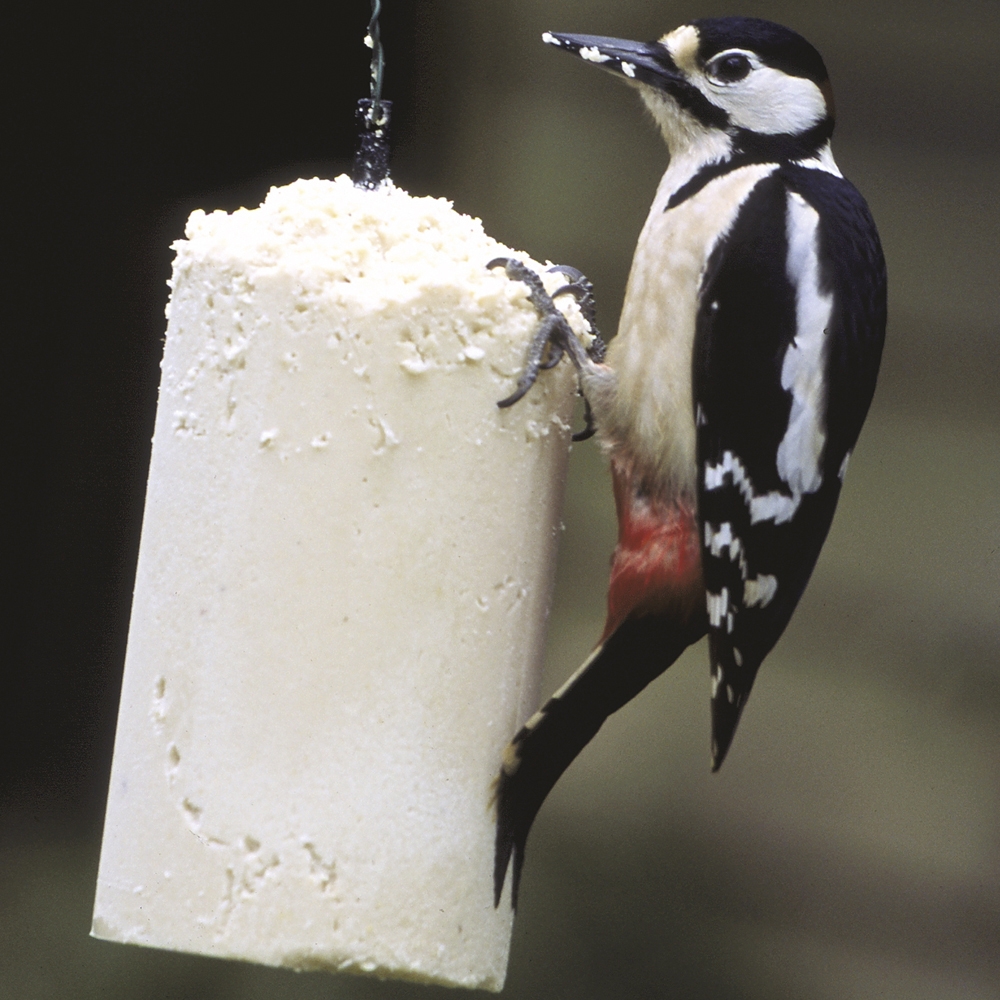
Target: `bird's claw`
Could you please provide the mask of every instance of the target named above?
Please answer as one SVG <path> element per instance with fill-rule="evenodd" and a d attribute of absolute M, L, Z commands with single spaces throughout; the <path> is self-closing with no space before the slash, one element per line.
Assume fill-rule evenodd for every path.
<path fill-rule="evenodd" d="M 581 312 L 592 326 L 596 317 L 596 303 L 594 298 L 592 282 L 579 270 L 569 265 L 554 265 L 548 269 L 549 273 L 562 273 L 571 280 L 552 294 L 554 298 L 562 294 L 573 294 L 580 306 Z"/>
<path fill-rule="evenodd" d="M 539 365 L 541 370 L 548 370 L 556 366 L 562 358 L 564 354 L 563 348 L 555 341 L 550 339 L 548 346 L 548 359 Z"/>
<path fill-rule="evenodd" d="M 581 395 L 584 401 L 584 414 L 585 426 L 583 430 L 574 433 L 571 437 L 572 442 L 580 442 L 589 439 L 595 434 L 597 430 L 589 400 L 581 391 Z"/>
<path fill-rule="evenodd" d="M 538 371 L 554 368 L 567 352 L 579 373 L 588 362 L 602 363 L 606 348 L 595 324 L 596 312 L 592 284 L 579 270 L 566 265 L 555 265 L 548 270 L 564 274 L 571 280 L 550 295 L 546 291 L 539 275 L 517 259 L 498 257 L 488 263 L 487 268 L 503 267 L 508 278 L 523 282 L 528 288 L 528 295 L 542 321 L 528 348 L 524 368 L 514 393 L 497 403 L 500 408 L 510 407 L 520 400 L 537 380 Z M 564 315 L 555 305 L 553 300 L 563 294 L 573 294 L 594 335 L 592 345 L 585 350 L 573 333 Z M 590 405 L 584 395 L 586 427 L 572 436 L 574 441 L 584 440 L 592 436 L 596 430 Z"/>

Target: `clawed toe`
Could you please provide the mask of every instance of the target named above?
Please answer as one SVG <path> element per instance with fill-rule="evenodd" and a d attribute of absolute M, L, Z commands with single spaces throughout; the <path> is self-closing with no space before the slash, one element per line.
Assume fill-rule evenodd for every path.
<path fill-rule="evenodd" d="M 568 352 L 579 373 L 587 363 L 603 361 L 605 350 L 604 343 L 597 330 L 595 320 L 596 311 L 592 284 L 579 270 L 567 265 L 555 265 L 548 270 L 564 274 L 571 280 L 550 295 L 546 291 L 539 275 L 517 259 L 498 257 L 486 264 L 489 269 L 503 267 L 508 278 L 520 281 L 527 286 L 529 297 L 542 321 L 528 348 L 524 369 L 514 393 L 497 403 L 500 408 L 510 407 L 523 398 L 537 379 L 539 371 L 554 368 Z M 553 300 L 563 294 L 573 294 L 594 335 L 591 347 L 584 349 L 570 328 L 566 319 Z M 593 435 L 595 427 L 589 402 L 585 400 L 585 429 L 573 436 L 573 440 L 583 440 Z"/>

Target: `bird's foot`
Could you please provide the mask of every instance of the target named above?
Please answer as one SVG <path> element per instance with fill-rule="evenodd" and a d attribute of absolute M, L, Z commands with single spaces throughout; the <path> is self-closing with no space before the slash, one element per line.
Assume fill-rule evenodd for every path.
<path fill-rule="evenodd" d="M 572 294 L 576 299 L 581 311 L 595 337 L 586 352 L 592 362 L 603 363 L 606 352 L 606 345 L 599 332 L 596 323 L 596 304 L 592 282 L 579 270 L 568 265 L 555 265 L 548 269 L 553 273 L 561 273 L 570 278 L 570 282 L 557 289 L 551 296 L 553 300 L 562 294 Z"/>
<path fill-rule="evenodd" d="M 504 267 L 507 277 L 527 284 L 529 297 L 541 319 L 541 323 L 528 348 L 524 369 L 514 393 L 497 403 L 500 408 L 510 407 L 520 400 L 537 380 L 539 371 L 554 367 L 568 353 L 579 374 L 589 363 L 602 363 L 605 353 L 605 345 L 596 327 L 593 285 L 578 269 L 562 265 L 553 266 L 549 271 L 563 273 L 571 280 L 550 295 L 546 291 L 538 274 L 516 259 L 499 257 L 487 263 L 487 268 Z M 589 348 L 584 348 L 571 329 L 564 315 L 555 305 L 554 299 L 564 294 L 573 295 L 595 336 Z M 584 394 L 585 412 L 585 429 L 573 435 L 574 442 L 584 440 L 592 436 L 596 430 L 589 402 Z"/>

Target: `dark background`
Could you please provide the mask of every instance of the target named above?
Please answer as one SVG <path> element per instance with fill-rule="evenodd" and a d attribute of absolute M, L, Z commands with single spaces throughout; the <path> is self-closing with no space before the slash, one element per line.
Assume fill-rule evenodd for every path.
<path fill-rule="evenodd" d="M 613 332 L 635 240 L 666 157 L 634 94 L 613 79 L 540 44 L 544 28 L 651 38 L 695 16 L 747 12 L 798 28 L 824 53 L 838 97 L 837 161 L 868 198 L 883 235 L 890 272 L 890 328 L 881 384 L 826 550 L 795 620 L 763 670 L 725 769 L 708 774 L 707 654 L 698 648 L 607 725 L 552 795 L 532 833 L 506 993 L 513 997 L 1000 998 L 1000 223 L 1000 6 L 991 0 L 740 4 L 580 0 L 385 0 L 386 96 L 396 101 L 393 178 L 412 193 L 446 195 L 512 247 L 583 268 L 598 286 L 601 326 Z M 258 205 L 270 184 L 343 172 L 354 150 L 353 102 L 367 90 L 366 2 L 289 2 L 258 12 L 239 4 L 21 6 L 5 20 L 4 326 L 9 589 L 0 742 L 0 997 L 437 997 L 439 990 L 274 970 L 108 944 L 87 938 L 153 421 L 171 252 L 190 210 Z M 574 449 L 545 688 L 550 691 L 579 662 L 599 632 L 614 518 L 606 476 L 593 445 Z"/>

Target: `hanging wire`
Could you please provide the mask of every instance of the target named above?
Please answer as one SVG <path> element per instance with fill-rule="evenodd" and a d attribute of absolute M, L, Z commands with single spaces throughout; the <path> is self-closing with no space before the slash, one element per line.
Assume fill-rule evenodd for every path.
<path fill-rule="evenodd" d="M 381 100 L 384 71 L 384 51 L 381 42 L 379 20 L 382 7 L 381 0 L 372 0 L 372 14 L 364 41 L 372 51 L 370 90 L 371 98 L 358 101 L 358 119 L 362 127 L 352 173 L 355 186 L 373 190 L 379 187 L 388 176 L 389 145 L 388 140 L 388 129 L 392 102 Z"/>
<path fill-rule="evenodd" d="M 377 117 L 380 110 L 384 70 L 384 52 L 381 42 L 379 20 L 381 12 L 381 0 L 372 0 L 372 14 L 368 27 L 365 42 L 372 50 L 370 95 L 372 102 L 372 116 Z"/>

